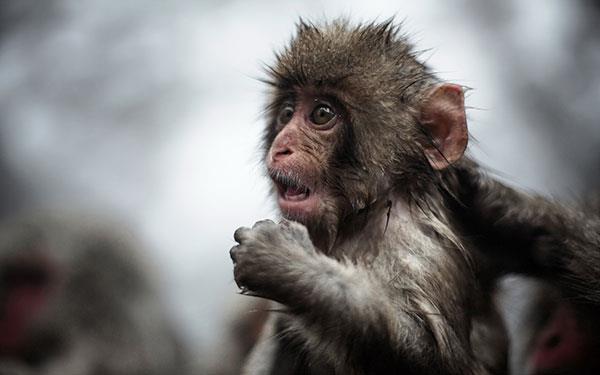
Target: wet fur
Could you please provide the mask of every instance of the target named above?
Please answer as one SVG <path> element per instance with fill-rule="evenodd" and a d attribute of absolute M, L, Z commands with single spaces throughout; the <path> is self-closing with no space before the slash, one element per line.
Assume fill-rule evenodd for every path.
<path fill-rule="evenodd" d="M 340 103 L 344 109 L 345 126 L 322 170 L 321 180 L 333 193 L 322 205 L 320 219 L 303 224 L 259 222 L 252 229 L 240 227 L 235 236 L 239 244 L 231 250 L 236 280 L 244 292 L 280 302 L 280 313 L 273 316 L 269 327 L 248 362 L 245 374 L 374 374 L 395 373 L 418 374 L 470 374 L 503 373 L 506 359 L 501 325 L 495 318 L 489 294 L 490 282 L 479 280 L 481 255 L 463 236 L 453 222 L 458 199 L 464 195 L 454 168 L 439 172 L 430 167 L 423 153 L 423 146 L 431 143 L 426 130 L 419 122 L 419 110 L 426 92 L 440 82 L 416 58 L 411 46 L 391 22 L 353 26 L 342 20 L 318 26 L 301 21 L 295 38 L 270 69 L 271 103 L 267 108 L 268 123 L 264 144 L 267 151 L 277 134 L 275 121 L 279 107 L 300 88 L 314 90 Z M 475 337 L 477 332 L 491 334 L 495 339 Z"/>

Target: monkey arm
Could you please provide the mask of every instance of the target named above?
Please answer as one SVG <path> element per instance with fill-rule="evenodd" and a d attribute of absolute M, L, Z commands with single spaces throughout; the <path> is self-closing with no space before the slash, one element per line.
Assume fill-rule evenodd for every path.
<path fill-rule="evenodd" d="M 436 302 L 428 295 L 421 298 L 413 293 L 405 296 L 389 285 L 390 275 L 377 276 L 365 266 L 340 262 L 316 251 L 309 238 L 304 226 L 293 222 L 285 222 L 279 225 L 269 221 L 257 222 L 253 229 L 241 228 L 234 235 L 240 244 L 231 249 L 231 255 L 235 265 L 234 273 L 237 284 L 249 294 L 261 296 L 284 304 L 293 315 L 299 318 L 290 321 L 292 331 L 301 335 L 312 356 L 322 359 L 340 369 L 351 368 L 362 368 L 368 373 L 392 373 L 404 368 L 409 373 L 434 373 L 443 368 L 449 373 L 465 373 L 465 368 L 456 357 L 465 358 L 464 353 L 455 357 L 450 350 L 462 350 L 465 345 L 448 328 L 442 317 L 430 315 Z M 429 363 L 423 363 L 423 358 L 430 358 Z M 406 274 L 407 279 L 414 276 Z"/>
<path fill-rule="evenodd" d="M 552 230 L 549 221 L 552 217 L 552 205 L 546 198 L 528 194 L 508 186 L 487 175 L 474 163 L 467 160 L 458 165 L 446 175 L 447 179 L 446 184 L 451 192 L 446 198 L 446 202 L 452 214 L 452 222 L 460 234 L 477 249 L 486 261 L 486 265 L 490 268 L 486 272 L 496 275 L 511 272 L 540 276 L 547 272 L 547 262 L 537 250 L 536 244 L 541 237 Z"/>
<path fill-rule="evenodd" d="M 590 305 L 596 310 L 600 305 L 600 218 L 597 213 L 590 213 L 563 206 L 555 205 L 552 219 L 546 222 L 550 230 L 536 241 L 536 251 L 552 276 L 551 280 L 559 285 L 563 291 L 576 302 Z"/>
<path fill-rule="evenodd" d="M 573 297 L 579 297 L 583 300 L 596 305 L 600 305 L 600 226 L 599 212 L 585 212 L 585 208 L 579 209 L 562 205 L 548 198 L 523 192 L 508 186 L 488 176 L 472 163 L 467 162 L 457 167 L 452 177 L 457 179 L 448 182 L 458 199 L 449 198 L 450 205 L 459 225 L 459 230 L 481 250 L 489 265 L 499 273 L 514 272 L 543 277 L 560 286 L 562 290 Z"/>

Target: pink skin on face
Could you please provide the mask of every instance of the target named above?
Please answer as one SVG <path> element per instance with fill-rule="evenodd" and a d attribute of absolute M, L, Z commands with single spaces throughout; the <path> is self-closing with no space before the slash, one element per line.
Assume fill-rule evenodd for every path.
<path fill-rule="evenodd" d="M 281 129 L 275 138 L 268 153 L 266 163 L 271 177 L 277 189 L 278 197 L 278 204 L 282 212 L 286 217 L 300 220 L 309 218 L 318 214 L 318 208 L 322 195 L 315 183 L 317 173 L 322 167 L 325 150 L 323 140 L 333 135 L 334 129 L 339 120 L 334 108 L 325 101 L 309 95 L 300 96 L 294 106 L 292 115 L 290 110 L 291 105 L 284 108 L 290 116 L 286 118 L 285 122 L 277 124 Z M 333 114 L 329 121 L 315 124 L 315 112 L 324 106 L 330 110 L 326 115 Z"/>
<path fill-rule="evenodd" d="M 308 217 L 312 216 L 317 211 L 318 201 L 318 194 L 310 190 L 305 192 L 295 188 L 285 187 L 278 184 L 277 186 L 278 190 L 278 204 L 282 212 L 288 217 L 296 217 L 294 218 Z"/>

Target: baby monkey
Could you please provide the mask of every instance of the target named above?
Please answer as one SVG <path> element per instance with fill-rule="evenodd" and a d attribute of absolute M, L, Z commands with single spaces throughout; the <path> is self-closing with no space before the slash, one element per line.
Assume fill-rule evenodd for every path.
<path fill-rule="evenodd" d="M 318 25 L 300 21 L 293 41 L 278 55 L 266 81 L 271 88 L 264 139 L 264 159 L 283 219 L 279 224 L 268 220 L 259 221 L 251 228 L 239 228 L 233 236 L 239 244 L 231 248 L 235 280 L 243 293 L 266 298 L 279 304 L 245 368 L 245 374 L 479 374 L 505 373 L 505 342 L 489 296 L 490 283 L 483 271 L 479 253 L 463 239 L 453 223 L 452 205 L 462 193 L 456 166 L 476 170 L 475 164 L 463 158 L 468 138 L 462 87 L 440 81 L 418 58 L 392 21 L 354 25 L 343 19 Z"/>

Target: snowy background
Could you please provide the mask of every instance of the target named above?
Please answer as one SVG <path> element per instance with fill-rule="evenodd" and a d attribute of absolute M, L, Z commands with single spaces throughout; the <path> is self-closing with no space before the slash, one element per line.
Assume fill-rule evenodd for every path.
<path fill-rule="evenodd" d="M 3 0 L 0 4 L 0 174 L 0 215 L 50 206 L 94 210 L 126 222 L 148 243 L 149 255 L 158 266 L 169 307 L 185 338 L 201 353 L 211 351 L 222 335 L 224 321 L 238 300 L 228 253 L 234 228 L 274 215 L 274 206 L 268 198 L 258 150 L 264 88 L 257 79 L 262 76 L 261 63 L 272 61 L 273 53 L 290 39 L 299 16 L 316 20 L 344 15 L 356 20 L 384 19 L 395 15 L 420 49 L 432 48 L 426 56 L 430 65 L 445 79 L 474 88 L 467 97 L 470 130 L 476 140 L 471 145 L 471 153 L 511 183 L 549 195 L 572 198 L 600 188 L 600 2 L 591 0 L 563 1 L 556 0 L 504 1 L 347 1 L 215 1 Z"/>

